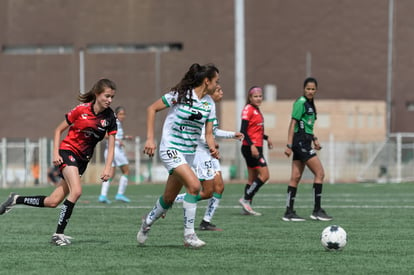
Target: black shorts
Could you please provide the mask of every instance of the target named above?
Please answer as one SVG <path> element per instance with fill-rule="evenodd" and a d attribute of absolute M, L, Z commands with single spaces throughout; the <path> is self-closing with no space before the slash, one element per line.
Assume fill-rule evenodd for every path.
<path fill-rule="evenodd" d="M 263 147 L 257 147 L 257 148 L 259 152 L 259 157 L 257 158 L 253 157 L 251 153 L 251 146 L 247 145 L 243 145 L 241 148 L 241 152 L 243 156 L 245 159 L 247 167 L 250 168 L 266 167 L 267 165 L 266 161 L 263 155 Z"/>
<path fill-rule="evenodd" d="M 87 167 L 88 163 L 88 161 L 83 159 L 71 151 L 69 150 L 59 150 L 59 153 L 63 160 L 63 162 L 59 167 L 60 171 L 60 175 L 63 179 L 62 171 L 64 167 L 69 166 L 74 166 L 78 167 L 80 177 L 83 173 L 84 173 Z"/>
<path fill-rule="evenodd" d="M 295 134 L 294 138 L 293 139 L 292 149 L 293 153 L 293 160 L 299 160 L 303 162 L 305 162 L 316 155 L 316 151 L 315 150 L 312 146 L 312 136 L 310 135 L 300 135 L 300 136 Z"/>

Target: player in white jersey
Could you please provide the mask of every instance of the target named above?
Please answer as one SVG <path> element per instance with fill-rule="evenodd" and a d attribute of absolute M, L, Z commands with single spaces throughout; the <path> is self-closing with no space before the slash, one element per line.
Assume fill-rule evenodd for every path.
<path fill-rule="evenodd" d="M 202 190 L 197 198 L 198 200 L 209 199 L 203 219 L 199 226 L 199 230 L 222 231 L 216 225 L 212 224 L 211 221 L 222 197 L 224 190 L 224 184 L 222 176 L 220 163 L 218 159 L 212 157 L 209 152 L 209 148 L 205 140 L 204 135 L 202 135 L 199 141 L 193 166 L 199 179 L 202 184 Z M 218 120 L 215 118 L 213 125 L 213 133 L 216 138 L 224 138 L 228 139 L 232 138 L 240 140 L 244 137 L 242 133 L 222 130 L 218 128 Z M 215 103 L 220 102 L 223 96 L 222 88 L 218 86 L 215 92 L 211 96 Z M 185 195 L 185 193 L 177 195 L 175 202 L 182 202 Z"/>
<path fill-rule="evenodd" d="M 215 118 L 215 104 L 210 95 L 215 91 L 219 78 L 219 71 L 214 65 L 210 64 L 205 65 L 193 64 L 180 82 L 167 93 L 147 108 L 147 140 L 145 144 L 144 153 L 151 157 L 155 154 L 156 147 L 154 133 L 155 112 L 170 108 L 164 123 L 159 152 L 160 157 L 169 174 L 163 195 L 159 198 L 151 211 L 143 217 L 141 226 L 137 235 L 137 242 L 142 245 L 147 241 L 149 231 L 154 222 L 164 215 L 172 205 L 177 195 L 183 186 L 187 189 L 183 203 L 184 217 L 184 246 L 189 247 L 201 247 L 206 244 L 196 236 L 194 226 L 197 204 L 197 197 L 202 185 L 191 168 L 199 139 L 204 125 L 206 129 L 206 141 L 213 157 L 219 157 L 215 144 L 213 133 L 213 122 Z"/>
<path fill-rule="evenodd" d="M 99 202 L 110 204 L 111 202 L 107 196 L 110 184 L 114 177 L 116 172 L 116 168 L 119 167 L 122 173 L 122 174 L 119 180 L 118 190 L 114 200 L 129 203 L 130 199 L 124 195 L 126 188 L 128 184 L 129 170 L 129 162 L 125 151 L 124 150 L 124 140 L 132 138 L 124 135 L 124 131 L 121 123 L 125 120 L 126 114 L 125 107 L 119 106 L 115 109 L 115 113 L 117 117 L 117 121 L 116 119 L 118 129 L 115 138 L 115 146 L 114 159 L 112 164 L 111 177 L 109 180 L 102 182 L 101 193 L 98 199 Z M 104 154 L 105 158 L 107 158 L 108 148 L 106 147 Z"/>

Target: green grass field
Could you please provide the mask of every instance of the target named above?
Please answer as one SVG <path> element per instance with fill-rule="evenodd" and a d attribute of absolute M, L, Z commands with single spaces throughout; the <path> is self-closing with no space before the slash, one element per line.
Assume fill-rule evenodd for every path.
<path fill-rule="evenodd" d="M 97 203 L 100 186 L 85 186 L 83 195 L 77 205 L 65 233 L 75 238 L 69 247 L 56 247 L 49 244 L 51 234 L 55 231 L 59 209 L 43 209 L 20 206 L 0 217 L 0 274 L 239 274 L 414 274 L 414 238 L 414 184 L 326 184 L 324 188 L 323 206 L 335 219 L 330 222 L 320 222 L 309 220 L 305 222 L 284 222 L 280 219 L 284 211 L 286 184 L 266 184 L 255 198 L 254 209 L 264 214 L 260 217 L 242 216 L 237 202 L 244 187 L 239 184 L 227 184 L 224 195 L 213 222 L 225 230 L 221 232 L 198 231 L 198 236 L 208 244 L 200 249 L 191 249 L 183 247 L 182 205 L 176 205 L 168 212 L 167 217 L 154 223 L 145 247 L 137 246 L 136 237 L 141 217 L 152 207 L 156 199 L 163 191 L 163 185 L 142 184 L 128 186 L 127 195 L 134 201 L 129 204 L 114 202 L 109 206 Z M 338 224 L 348 232 L 348 244 L 342 252 L 326 252 L 320 243 L 320 233 L 329 224 Z M 311 184 L 301 184 L 295 205 L 299 215 L 309 218 L 313 203 Z M 0 189 L 0 201 L 4 200 L 11 190 L 21 194 L 48 194 L 52 187 L 14 190 Z M 197 226 L 203 216 L 206 202 L 199 202 L 197 214 Z M 112 199 L 117 188 L 112 185 L 110 193 Z"/>

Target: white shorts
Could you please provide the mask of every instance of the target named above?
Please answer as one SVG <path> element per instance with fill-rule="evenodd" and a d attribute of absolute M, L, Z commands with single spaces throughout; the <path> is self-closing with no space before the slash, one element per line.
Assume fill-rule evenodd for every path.
<path fill-rule="evenodd" d="M 210 180 L 214 179 L 216 172 L 222 171 L 221 170 L 220 164 L 218 159 L 213 158 L 208 150 L 201 149 L 197 149 L 196 154 L 194 160 L 193 167 L 199 180 Z"/>
<path fill-rule="evenodd" d="M 168 150 L 160 150 L 159 153 L 160 158 L 163 163 L 165 168 L 167 169 L 169 174 L 171 174 L 174 169 L 184 164 L 188 164 L 191 168 L 193 161 L 194 163 L 194 155 L 187 154 L 183 154 L 180 152 L 176 150 L 170 149 L 166 149 Z"/>
<path fill-rule="evenodd" d="M 129 162 L 125 152 L 122 147 L 118 146 L 115 146 L 114 155 L 114 159 L 112 163 L 112 167 L 119 167 L 130 164 L 129 163 Z M 106 160 L 107 157 L 108 149 L 105 149 L 104 156 Z"/>

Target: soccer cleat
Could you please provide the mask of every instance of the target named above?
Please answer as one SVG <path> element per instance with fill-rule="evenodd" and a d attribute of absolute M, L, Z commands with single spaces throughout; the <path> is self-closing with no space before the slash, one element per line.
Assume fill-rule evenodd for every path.
<path fill-rule="evenodd" d="M 9 194 L 9 196 L 6 201 L 3 202 L 0 206 L 0 215 L 4 214 L 10 211 L 12 207 L 16 204 L 16 199 L 18 196 L 17 194 L 12 192 L 12 193 Z"/>
<path fill-rule="evenodd" d="M 186 247 L 195 248 L 199 248 L 205 246 L 206 244 L 205 242 L 199 239 L 195 233 L 187 235 L 184 236 L 184 246 Z"/>
<path fill-rule="evenodd" d="M 149 231 L 150 231 L 151 227 L 151 226 L 146 223 L 146 217 L 145 215 L 142 219 L 142 223 L 140 229 L 137 234 L 137 240 L 140 245 L 144 245 L 146 240 L 147 240 Z"/>
<path fill-rule="evenodd" d="M 203 219 L 199 226 L 199 230 L 208 231 L 224 231 L 220 228 L 217 228 L 216 225 L 213 224 L 204 220 Z"/>
<path fill-rule="evenodd" d="M 124 195 L 122 194 L 118 194 L 115 196 L 115 200 L 117 201 L 121 201 L 127 203 L 131 202 L 131 200 Z"/>
<path fill-rule="evenodd" d="M 100 195 L 98 201 L 102 203 L 111 204 L 111 202 L 106 196 L 102 195 Z"/>
<path fill-rule="evenodd" d="M 184 199 L 186 193 L 181 193 L 183 194 L 178 194 L 174 201 L 176 203 L 181 203 L 185 200 Z"/>
<path fill-rule="evenodd" d="M 253 210 L 251 207 L 250 202 L 242 198 L 240 198 L 239 201 L 239 203 L 242 207 L 244 212 L 242 214 L 246 215 L 261 216 L 262 214 Z"/>
<path fill-rule="evenodd" d="M 321 208 L 318 210 L 314 210 L 310 217 L 310 218 L 314 220 L 326 221 L 330 221 L 334 218 L 333 217 L 328 215 L 325 211 L 325 210 Z"/>
<path fill-rule="evenodd" d="M 287 210 L 285 213 L 285 214 L 282 218 L 283 221 L 292 221 L 296 222 L 301 221 L 305 221 L 307 220 L 297 215 L 295 211 L 291 210 Z"/>
<path fill-rule="evenodd" d="M 73 238 L 69 236 L 67 236 L 63 235 L 65 234 L 59 234 L 55 233 L 52 235 L 51 242 L 51 243 L 57 246 L 66 246 L 71 244 L 70 238 L 71 239 Z"/>

